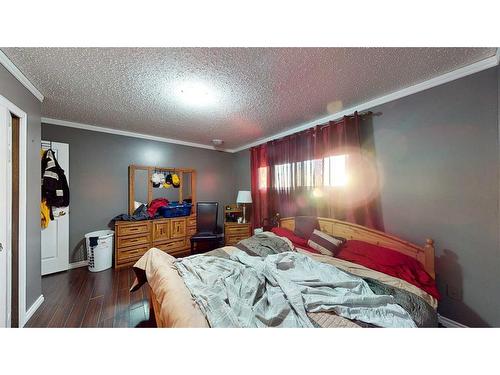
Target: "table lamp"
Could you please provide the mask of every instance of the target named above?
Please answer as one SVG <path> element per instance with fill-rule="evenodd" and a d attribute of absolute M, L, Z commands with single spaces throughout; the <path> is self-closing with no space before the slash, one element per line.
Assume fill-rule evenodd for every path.
<path fill-rule="evenodd" d="M 252 203 L 251 191 L 239 191 L 238 194 L 237 199 L 237 203 L 243 205 L 243 223 L 246 223 L 246 210 L 245 212 L 246 206 L 244 206 L 248 203 Z"/>

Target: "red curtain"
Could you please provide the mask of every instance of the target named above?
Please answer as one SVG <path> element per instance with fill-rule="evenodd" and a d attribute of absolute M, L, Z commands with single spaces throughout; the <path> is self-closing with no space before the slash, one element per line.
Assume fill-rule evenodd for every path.
<path fill-rule="evenodd" d="M 270 200 L 270 207 L 272 211 L 279 212 L 282 217 L 301 215 L 315 215 L 315 208 L 311 199 L 311 192 L 313 187 L 303 183 L 304 179 L 312 176 L 311 170 L 305 171 L 303 167 L 303 161 L 314 160 L 314 151 L 315 135 L 314 129 L 310 129 L 281 139 L 269 142 L 267 148 L 268 152 L 269 172 L 271 187 L 269 192 Z"/>
<path fill-rule="evenodd" d="M 270 177 L 268 172 L 269 166 L 267 152 L 267 144 L 264 144 L 251 149 L 251 188 L 253 205 L 252 203 L 252 220 L 254 228 L 259 227 L 263 224 L 263 220 L 271 217 L 270 201 Z"/>
<path fill-rule="evenodd" d="M 254 224 L 257 228 L 262 225 L 262 219 L 269 218 L 279 212 L 282 217 L 302 215 L 313 215 L 336 218 L 374 228 L 381 229 L 381 225 L 377 219 L 375 202 L 378 197 L 378 177 L 374 162 L 362 152 L 360 137 L 360 117 L 356 112 L 354 115 L 288 136 L 251 149 L 252 192 L 254 204 Z M 331 157 L 340 156 L 345 157 L 345 168 L 349 177 L 345 186 L 332 186 L 329 182 Z"/>

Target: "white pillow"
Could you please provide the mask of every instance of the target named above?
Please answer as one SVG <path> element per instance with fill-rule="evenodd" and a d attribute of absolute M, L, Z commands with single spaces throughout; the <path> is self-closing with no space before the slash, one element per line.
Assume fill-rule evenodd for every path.
<path fill-rule="evenodd" d="M 316 229 L 315 229 L 311 235 L 308 241 L 308 245 L 312 248 L 318 251 L 322 254 L 327 255 L 334 256 L 342 244 L 344 242 L 340 239 L 338 239 Z"/>
<path fill-rule="evenodd" d="M 134 201 L 134 211 L 138 209 L 136 208 L 139 208 L 143 203 L 136 201 Z"/>

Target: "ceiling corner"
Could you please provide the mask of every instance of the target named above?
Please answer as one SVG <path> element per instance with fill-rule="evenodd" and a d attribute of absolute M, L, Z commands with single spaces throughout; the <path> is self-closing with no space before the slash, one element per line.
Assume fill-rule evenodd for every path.
<path fill-rule="evenodd" d="M 27 89 L 42 103 L 44 99 L 44 96 L 31 82 L 16 66 L 7 56 L 1 49 L 0 51 L 0 64 L 4 66 L 23 86 Z"/>

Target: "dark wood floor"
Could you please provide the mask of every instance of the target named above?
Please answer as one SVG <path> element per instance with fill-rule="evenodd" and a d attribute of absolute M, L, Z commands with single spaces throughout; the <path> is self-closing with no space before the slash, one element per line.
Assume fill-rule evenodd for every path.
<path fill-rule="evenodd" d="M 86 267 L 76 269 L 42 277 L 42 290 L 45 300 L 37 311 L 27 323 L 25 327 L 154 327 L 154 317 L 150 318 L 149 289 L 146 284 L 138 291 L 130 293 L 129 289 L 134 279 L 133 269 L 116 270 L 113 268 L 96 273 L 89 272 Z"/>

